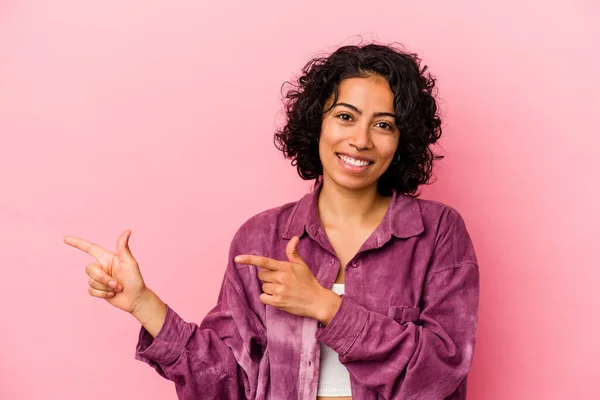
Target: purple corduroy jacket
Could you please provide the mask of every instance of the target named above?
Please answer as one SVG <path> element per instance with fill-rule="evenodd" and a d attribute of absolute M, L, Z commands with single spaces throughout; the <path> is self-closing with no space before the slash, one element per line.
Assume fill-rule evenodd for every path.
<path fill-rule="evenodd" d="M 395 399 L 465 399 L 468 375 L 474 354 L 479 298 L 479 270 L 474 248 L 463 219 L 456 210 L 439 202 L 411 197 L 394 191 L 384 218 L 345 268 L 345 289 L 339 310 L 327 326 L 312 318 L 297 316 L 259 302 L 262 283 L 257 276 L 258 267 L 234 263 L 234 256 L 241 254 L 254 254 L 287 261 L 285 250 L 288 241 L 295 235 L 300 237 L 298 251 L 322 286 L 331 289 L 341 267 L 318 216 L 317 200 L 321 184 L 298 201 L 259 213 L 243 223 L 232 240 L 229 257 L 217 303 L 199 325 L 184 321 L 168 304 L 165 323 L 154 339 L 142 326 L 134 356 L 155 368 L 161 376 L 174 382 L 179 399 L 302 399 L 316 400 L 318 386 L 321 342 L 339 353 L 339 361 L 349 370 L 353 400 Z"/>

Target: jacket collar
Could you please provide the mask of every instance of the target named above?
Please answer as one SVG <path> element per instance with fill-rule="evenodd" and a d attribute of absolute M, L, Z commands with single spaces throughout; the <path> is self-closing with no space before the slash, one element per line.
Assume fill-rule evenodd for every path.
<path fill-rule="evenodd" d="M 392 199 L 384 216 L 379 226 L 375 231 L 377 242 L 380 245 L 387 241 L 392 235 L 398 238 L 407 238 L 418 235 L 424 231 L 423 221 L 419 204 L 417 199 L 402 193 L 393 190 Z M 322 230 L 322 226 L 318 213 L 318 195 L 323 185 L 322 180 L 312 191 L 304 196 L 297 202 L 292 210 L 282 234 L 282 239 L 290 239 L 294 236 L 301 236 L 305 231 L 311 233 Z"/>

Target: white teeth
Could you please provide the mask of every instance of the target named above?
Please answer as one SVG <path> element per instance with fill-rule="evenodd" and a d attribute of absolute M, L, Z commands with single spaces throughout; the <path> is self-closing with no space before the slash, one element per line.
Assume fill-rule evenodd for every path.
<path fill-rule="evenodd" d="M 365 166 L 369 164 L 369 162 L 367 161 L 362 161 L 356 160 L 347 156 L 343 155 L 338 155 L 338 157 L 344 161 L 346 163 L 353 166 Z"/>

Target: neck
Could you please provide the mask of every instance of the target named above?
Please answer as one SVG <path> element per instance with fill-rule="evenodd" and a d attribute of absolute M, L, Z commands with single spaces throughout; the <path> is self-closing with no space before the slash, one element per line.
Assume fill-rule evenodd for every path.
<path fill-rule="evenodd" d="M 377 190 L 377 183 L 365 188 L 358 190 L 347 189 L 336 184 L 325 177 L 323 183 L 318 199 L 318 207 L 321 220 L 324 225 L 333 226 L 363 225 L 368 224 L 374 219 L 379 219 L 381 213 L 386 211 L 389 200 L 379 194 Z"/>

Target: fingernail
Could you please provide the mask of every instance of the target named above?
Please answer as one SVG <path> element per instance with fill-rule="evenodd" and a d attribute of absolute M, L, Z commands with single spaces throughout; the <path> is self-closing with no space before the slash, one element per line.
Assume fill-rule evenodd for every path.
<path fill-rule="evenodd" d="M 117 284 L 115 281 L 111 280 L 111 282 L 110 280 L 108 284 L 110 284 L 108 285 L 114 288 L 118 285 Z"/>
<path fill-rule="evenodd" d="M 236 256 L 234 260 L 236 261 L 234 262 L 240 262 L 242 259 L 242 257 L 238 256 Z"/>
<path fill-rule="evenodd" d="M 113 292 L 108 292 L 107 296 L 110 297 L 114 296 L 115 293 Z"/>

